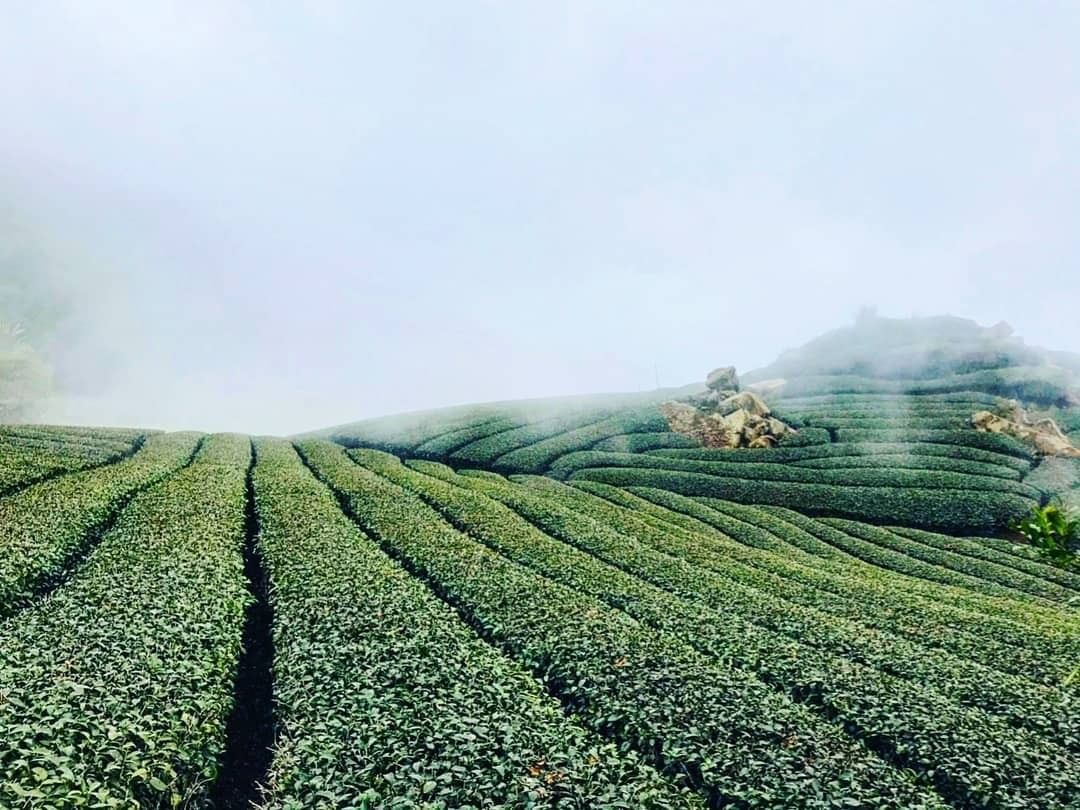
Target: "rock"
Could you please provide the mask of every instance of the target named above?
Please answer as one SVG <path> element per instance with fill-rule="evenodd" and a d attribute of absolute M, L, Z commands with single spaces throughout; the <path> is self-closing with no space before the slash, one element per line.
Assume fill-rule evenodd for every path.
<path fill-rule="evenodd" d="M 739 384 L 736 370 L 734 366 L 715 368 L 708 374 L 706 380 L 706 385 L 710 390 L 719 391 L 730 391 L 735 392 L 739 391 Z"/>
<path fill-rule="evenodd" d="M 781 437 L 793 431 L 787 424 L 776 418 L 769 417 L 768 421 L 770 429 L 770 433 L 774 436 Z"/>
<path fill-rule="evenodd" d="M 768 406 L 756 393 L 745 391 L 740 393 L 733 395 L 724 400 L 724 405 L 726 406 L 745 410 L 756 416 L 770 416 L 771 410 Z"/>
<path fill-rule="evenodd" d="M 1053 419 L 1046 418 L 1033 421 L 1023 408 L 1015 401 L 1009 401 L 1007 417 L 988 411 L 977 411 L 971 418 L 971 424 L 976 430 L 1013 436 L 1031 446 L 1041 455 L 1080 458 L 1080 448 L 1075 447 L 1069 439 L 1061 430 Z"/>
<path fill-rule="evenodd" d="M 672 431 L 691 438 L 707 447 L 718 448 L 766 448 L 774 446 L 782 436 L 795 432 L 791 427 L 771 415 L 771 410 L 758 393 L 749 390 L 740 392 L 738 378 L 734 366 L 714 369 L 707 377 L 707 391 L 689 396 L 686 400 L 663 403 L 660 407 Z M 773 389 L 778 390 L 785 382 L 780 380 L 777 386 L 773 380 Z"/>

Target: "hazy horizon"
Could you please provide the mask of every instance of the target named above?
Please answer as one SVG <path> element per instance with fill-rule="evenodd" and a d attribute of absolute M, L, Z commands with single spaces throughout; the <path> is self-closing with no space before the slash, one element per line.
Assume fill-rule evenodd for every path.
<path fill-rule="evenodd" d="M 1080 146 L 1080 7 L 1068 3 L 773 6 L 639 3 L 373 6 L 342 2 L 250 7 L 234 2 L 180 4 L 64 1 L 8 9 L 0 33 L 0 273 L 61 308 L 58 325 L 44 341 L 66 397 L 44 416 L 54 421 L 289 434 L 388 413 L 472 402 L 644 389 L 693 383 L 718 364 L 749 370 L 829 329 L 849 324 L 863 304 L 890 316 L 953 314 L 988 325 L 1006 319 L 1029 344 L 1079 352 Z"/>

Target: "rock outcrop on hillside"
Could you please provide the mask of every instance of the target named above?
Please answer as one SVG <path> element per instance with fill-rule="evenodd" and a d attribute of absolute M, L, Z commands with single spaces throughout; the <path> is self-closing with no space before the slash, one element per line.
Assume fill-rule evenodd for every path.
<path fill-rule="evenodd" d="M 672 431 L 691 438 L 706 447 L 721 448 L 766 448 L 774 446 L 780 438 L 795 430 L 772 415 L 770 408 L 758 395 L 750 391 L 741 391 L 735 367 L 728 366 L 715 369 L 706 378 L 706 391 L 683 400 L 663 403 L 660 407 Z"/>
<path fill-rule="evenodd" d="M 1013 436 L 1029 445 L 1042 455 L 1080 458 L 1080 448 L 1076 448 L 1052 418 L 1032 418 L 1024 408 L 1015 400 L 1010 400 L 1003 414 L 980 410 L 971 417 L 972 426 L 977 430 Z"/>

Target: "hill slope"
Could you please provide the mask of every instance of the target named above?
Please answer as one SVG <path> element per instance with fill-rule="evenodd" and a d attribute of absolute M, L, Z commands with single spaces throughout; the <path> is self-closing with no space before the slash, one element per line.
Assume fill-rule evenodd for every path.
<path fill-rule="evenodd" d="M 460 407 L 356 423 L 290 439 L 37 427 L 0 428 L 0 739 L 0 806 L 241 807 L 255 799 L 271 807 L 1080 807 L 1080 678 L 1080 575 L 1054 567 L 1000 534 L 1008 521 L 1053 498 L 1080 494 L 1080 461 L 1042 458 L 1023 442 L 971 429 L 970 416 L 1012 394 L 1053 414 L 1067 431 L 1080 429 L 1070 357 L 1029 349 L 1005 332 L 951 319 L 894 322 L 865 318 L 744 377 L 752 383 L 783 376 L 785 384 L 766 386 L 768 403 L 799 432 L 773 450 L 706 449 L 671 429 L 657 405 L 699 389 Z"/>

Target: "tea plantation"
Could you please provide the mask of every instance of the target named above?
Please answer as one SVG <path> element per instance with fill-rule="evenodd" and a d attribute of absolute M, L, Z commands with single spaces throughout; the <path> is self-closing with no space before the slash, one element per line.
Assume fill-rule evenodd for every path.
<path fill-rule="evenodd" d="M 292 438 L 37 426 L 0 427 L 0 807 L 7 808 L 956 808 L 1080 808 L 1080 572 L 1052 564 L 1008 532 L 1008 523 L 1053 500 L 1080 502 L 1080 460 L 1042 457 L 1021 440 L 971 429 L 970 416 L 1010 396 L 1052 412 L 1066 433 L 1080 427 L 1062 372 L 1015 346 L 959 333 L 928 354 L 925 330 L 871 349 L 884 368 L 851 351 L 850 335 L 823 339 L 747 379 L 785 378 L 767 402 L 797 433 L 773 449 L 711 450 L 672 430 L 657 405 L 697 389 L 470 406 L 369 420 Z M 919 363 L 901 362 L 912 340 L 923 348 Z"/>

